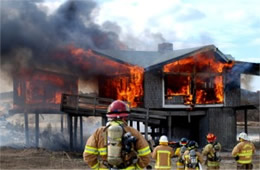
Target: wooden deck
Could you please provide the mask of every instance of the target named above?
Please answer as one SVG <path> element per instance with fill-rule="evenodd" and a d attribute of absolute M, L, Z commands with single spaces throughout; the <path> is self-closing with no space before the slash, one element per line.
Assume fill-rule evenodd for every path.
<path fill-rule="evenodd" d="M 80 140 L 81 146 L 83 143 L 82 139 L 83 134 L 82 125 L 82 117 L 85 116 L 85 117 L 92 116 L 102 117 L 102 125 L 104 126 L 107 121 L 106 114 L 108 106 L 115 100 L 112 99 L 104 98 L 87 95 L 79 95 L 63 94 L 61 102 L 61 111 L 67 113 L 69 119 L 69 123 L 70 147 L 72 150 L 76 146 L 77 142 L 76 134 L 72 132 L 77 132 L 77 126 L 78 116 L 80 119 Z M 151 133 L 155 134 L 154 133 L 154 127 L 158 127 L 162 123 L 161 120 L 165 121 L 169 115 L 169 113 L 164 111 L 151 110 L 148 108 L 131 108 L 131 112 L 128 119 L 128 123 L 133 126 L 133 121 L 137 122 L 137 130 L 140 130 L 140 122 L 144 123 L 144 131 L 143 133 L 146 139 L 148 139 L 148 126 L 153 127 Z"/>
<path fill-rule="evenodd" d="M 79 95 L 63 94 L 62 96 L 61 107 L 61 111 L 72 115 L 73 116 L 96 116 L 105 117 L 106 115 L 107 109 L 109 105 L 112 101 L 115 101 L 113 99 L 97 97 L 86 95 Z M 148 108 L 131 108 L 131 113 L 129 117 L 129 120 L 142 122 L 150 124 L 155 124 L 159 125 L 160 124 L 160 120 L 165 120 L 169 114 L 170 113 L 168 113 L 164 111 L 151 110 Z"/>

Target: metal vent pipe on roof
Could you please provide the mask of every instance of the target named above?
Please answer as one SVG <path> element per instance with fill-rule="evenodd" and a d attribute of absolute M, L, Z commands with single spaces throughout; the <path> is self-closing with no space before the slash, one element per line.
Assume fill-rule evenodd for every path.
<path fill-rule="evenodd" d="M 174 44 L 170 43 L 165 42 L 165 43 L 158 44 L 158 52 L 162 52 L 173 51 L 173 45 Z"/>

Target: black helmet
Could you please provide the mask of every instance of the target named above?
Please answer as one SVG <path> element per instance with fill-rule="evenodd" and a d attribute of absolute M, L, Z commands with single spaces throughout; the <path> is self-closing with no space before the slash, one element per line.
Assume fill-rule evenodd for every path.
<path fill-rule="evenodd" d="M 197 142 L 192 140 L 192 141 L 189 142 L 188 147 L 189 150 L 193 149 L 198 148 L 198 143 Z"/>
<path fill-rule="evenodd" d="M 188 144 L 188 139 L 184 137 L 182 138 L 181 139 L 179 143 L 179 144 L 183 146 L 187 144 Z"/>

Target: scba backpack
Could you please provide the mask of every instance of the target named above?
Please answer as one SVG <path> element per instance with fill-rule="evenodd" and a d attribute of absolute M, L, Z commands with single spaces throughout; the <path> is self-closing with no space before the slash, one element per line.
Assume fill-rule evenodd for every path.
<path fill-rule="evenodd" d="M 189 159 L 187 160 L 189 160 L 187 164 L 187 167 L 190 168 L 194 168 L 199 167 L 198 156 L 196 155 L 196 151 L 193 149 L 194 150 L 190 150 L 189 155 Z"/>
<path fill-rule="evenodd" d="M 180 155 L 182 156 L 180 156 L 178 161 L 182 163 L 184 163 L 183 155 L 184 153 L 187 149 L 187 147 L 186 146 L 182 146 L 180 149 Z"/>
<path fill-rule="evenodd" d="M 213 155 L 208 155 L 208 160 L 211 161 L 215 161 L 220 162 L 221 161 L 220 154 L 220 149 L 218 143 L 211 144 L 213 145 Z"/>

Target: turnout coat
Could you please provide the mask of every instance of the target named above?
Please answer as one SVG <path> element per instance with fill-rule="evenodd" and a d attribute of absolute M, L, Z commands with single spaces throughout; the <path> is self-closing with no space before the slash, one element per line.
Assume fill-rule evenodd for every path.
<path fill-rule="evenodd" d="M 95 169 L 108 169 L 108 168 L 105 163 L 106 163 L 107 159 L 107 149 L 106 128 L 104 127 L 100 127 L 91 135 L 87 141 L 83 155 L 83 158 L 90 168 Z M 130 133 L 137 138 L 134 148 L 135 148 L 138 160 L 135 164 L 132 164 L 125 168 L 123 169 L 140 169 L 144 168 L 149 164 L 151 155 L 151 151 L 149 146 L 147 142 L 140 132 L 133 128 L 129 126 L 127 126 L 126 122 L 122 121 L 116 121 L 116 123 L 123 125 L 125 132 L 130 132 Z M 130 160 L 132 155 L 130 153 L 130 155 L 122 159 L 126 162 Z M 108 123 L 115 123 L 112 121 Z"/>

